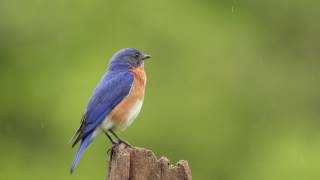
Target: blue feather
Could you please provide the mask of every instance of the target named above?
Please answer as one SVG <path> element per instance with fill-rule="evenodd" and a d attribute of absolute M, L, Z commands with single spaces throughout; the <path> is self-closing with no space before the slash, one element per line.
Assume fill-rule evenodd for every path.
<path fill-rule="evenodd" d="M 74 158 L 70 171 L 71 175 L 74 171 L 74 170 L 78 163 L 84 151 L 88 146 L 90 144 L 91 140 L 92 132 L 91 134 L 85 137 L 81 143 L 80 147 L 79 148 L 75 157 Z"/>
<path fill-rule="evenodd" d="M 81 120 L 81 124 L 74 136 L 73 141 L 72 148 L 79 142 L 81 142 L 80 146 L 74 159 L 70 171 L 72 173 L 77 165 L 80 158 L 90 143 L 93 139 L 93 134 L 103 121 L 108 115 L 129 93 L 133 83 L 134 79 L 134 74 L 129 70 L 133 67 L 139 67 L 143 62 L 145 56 L 138 49 L 132 48 L 128 48 L 118 51 L 111 59 L 108 69 L 94 91 L 90 99 L 84 114 Z"/>
<path fill-rule="evenodd" d="M 84 136 L 89 133 L 93 131 L 103 120 L 122 99 L 129 94 L 133 81 L 133 74 L 129 71 L 113 73 L 109 71 L 103 78 L 99 84 L 96 88 L 88 104 L 86 112 L 86 122 L 85 120 L 86 126 Z"/>
<path fill-rule="evenodd" d="M 101 123 L 117 104 L 119 104 L 124 97 L 128 95 L 132 85 L 134 78 L 132 72 L 128 71 L 121 72 L 117 72 L 109 71 L 104 76 L 96 88 L 89 102 L 84 116 L 85 116 L 84 120 L 81 122 L 82 124 L 77 135 L 77 139 L 75 141 L 74 145 L 81 140 L 81 144 L 74 159 L 70 171 L 72 174 L 82 154 L 87 147 L 90 143 L 92 139 L 91 138 L 94 131 Z"/>

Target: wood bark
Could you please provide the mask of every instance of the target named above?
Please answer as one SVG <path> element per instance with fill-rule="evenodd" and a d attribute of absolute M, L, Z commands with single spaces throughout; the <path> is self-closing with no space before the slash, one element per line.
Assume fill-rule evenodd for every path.
<path fill-rule="evenodd" d="M 161 157 L 158 161 L 155 155 L 152 151 L 144 148 L 134 147 L 130 147 L 124 144 L 120 144 L 114 146 L 111 151 L 110 156 L 109 164 L 108 175 L 106 180 L 192 180 L 191 171 L 189 167 L 188 162 L 184 160 L 180 160 L 176 165 L 172 165 L 166 157 Z"/>

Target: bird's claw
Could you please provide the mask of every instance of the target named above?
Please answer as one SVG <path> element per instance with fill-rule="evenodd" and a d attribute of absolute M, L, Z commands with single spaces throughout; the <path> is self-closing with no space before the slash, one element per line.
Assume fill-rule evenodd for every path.
<path fill-rule="evenodd" d="M 119 139 L 117 143 L 112 142 L 112 146 L 107 150 L 107 154 L 110 155 L 111 158 L 114 152 L 114 148 L 119 145 L 122 144 L 124 144 L 129 147 L 134 147 L 126 141 L 121 139 Z"/>
<path fill-rule="evenodd" d="M 130 147 L 134 147 L 126 141 L 121 139 L 119 139 L 118 144 L 121 144 L 122 143 Z"/>
<path fill-rule="evenodd" d="M 116 143 L 112 143 L 112 146 L 107 150 L 107 154 L 111 156 L 109 157 L 112 157 L 114 152 L 114 149 L 117 144 Z"/>

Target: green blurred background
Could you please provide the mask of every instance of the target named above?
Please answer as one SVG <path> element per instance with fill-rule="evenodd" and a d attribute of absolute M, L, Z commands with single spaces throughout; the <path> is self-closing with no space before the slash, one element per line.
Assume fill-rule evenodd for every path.
<path fill-rule="evenodd" d="M 158 157 L 164 155 L 174 162 L 180 159 L 188 160 L 195 180 L 309 180 L 320 179 L 320 49 L 319 1 L 278 0 L 262 1 L 216 0 L 188 1 L 178 0 L 146 1 L 62 0 L 39 0 L 19 1 L 0 0 L 0 7 L 0 106 L 0 136 L 1 140 L 0 157 L 0 179 L 53 179 L 104 179 L 106 175 L 107 148 L 111 145 L 104 136 L 97 138 L 84 154 L 74 175 L 69 175 L 69 167 L 75 153 L 68 142 L 77 127 L 92 91 L 104 72 L 112 54 L 123 47 L 136 47 L 154 56 L 146 65 L 148 81 L 144 106 L 140 115 L 133 125 L 120 135 L 133 144 L 152 149 Z"/>

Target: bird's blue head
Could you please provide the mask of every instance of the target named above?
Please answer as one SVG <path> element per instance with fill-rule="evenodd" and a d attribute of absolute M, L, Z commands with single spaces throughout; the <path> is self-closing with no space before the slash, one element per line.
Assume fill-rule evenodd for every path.
<path fill-rule="evenodd" d="M 152 57 L 149 55 L 147 55 L 135 48 L 126 48 L 120 50 L 116 53 L 115 53 L 111 59 L 109 66 L 109 70 L 114 71 L 123 70 L 127 70 L 131 68 L 139 67 L 139 66 L 143 65 L 144 61 L 145 60 Z"/>

